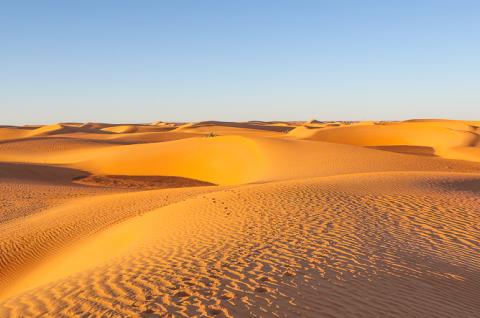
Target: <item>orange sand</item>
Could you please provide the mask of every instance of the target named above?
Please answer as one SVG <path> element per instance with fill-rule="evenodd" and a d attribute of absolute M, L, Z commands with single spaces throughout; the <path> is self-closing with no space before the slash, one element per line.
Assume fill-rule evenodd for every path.
<path fill-rule="evenodd" d="M 46 126 L 0 127 L 0 317 L 163 317 L 172 315 L 178 317 L 477 317 L 480 311 L 480 126 L 479 121 L 414 120 L 399 122 L 227 122 L 124 124 L 88 123 L 64 123 Z"/>

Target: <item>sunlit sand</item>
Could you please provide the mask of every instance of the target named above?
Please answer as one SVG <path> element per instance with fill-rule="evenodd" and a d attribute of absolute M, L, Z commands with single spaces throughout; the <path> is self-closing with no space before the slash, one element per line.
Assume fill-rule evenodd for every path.
<path fill-rule="evenodd" d="M 64 123 L 42 126 L 0 126 L 0 317 L 177 317 L 478 317 L 480 309 L 480 121 L 436 120 L 416 120 L 396 122 L 324 122 L 317 120 L 302 122 L 227 122 L 119 124 L 97 123 Z"/>

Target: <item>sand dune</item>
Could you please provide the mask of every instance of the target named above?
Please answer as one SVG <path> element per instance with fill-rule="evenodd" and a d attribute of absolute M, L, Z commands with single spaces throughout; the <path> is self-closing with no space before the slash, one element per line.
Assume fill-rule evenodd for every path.
<path fill-rule="evenodd" d="M 168 142 L 131 145 L 117 147 L 109 151 L 103 151 L 100 155 L 92 157 L 90 160 L 77 164 L 76 167 L 87 170 L 95 174 L 128 175 L 159 175 L 180 176 L 220 184 L 232 184 L 252 181 L 260 171 L 263 159 L 258 146 L 252 139 L 236 136 L 223 137 L 208 138 L 202 137 Z"/>
<path fill-rule="evenodd" d="M 443 162 L 435 159 L 412 157 L 353 146 L 320 142 L 244 137 L 238 136 L 226 136 L 210 138 L 192 138 L 169 142 L 122 146 L 103 151 L 101 155 L 75 165 L 76 168 L 87 170 L 95 174 L 144 175 L 173 175 L 196 179 L 219 184 L 236 184 L 288 179 L 303 177 L 323 176 L 356 172 L 418 170 L 439 170 L 464 169 L 478 171 L 478 165 L 463 163 L 451 162 L 447 165 Z"/>
<path fill-rule="evenodd" d="M 383 147 L 396 146 L 431 147 L 436 155 L 450 159 L 470 160 L 479 162 L 480 158 L 477 154 L 477 150 L 471 151 L 462 149 L 476 146 L 480 137 L 477 126 L 465 122 L 455 121 L 435 121 L 409 121 L 397 123 L 379 123 L 368 125 L 362 125 L 316 128 L 299 127 L 289 133 L 290 136 L 301 139 L 316 140 L 362 146 L 381 146 Z"/>
<path fill-rule="evenodd" d="M 230 123 L 226 122 L 127 124 L 66 123 L 36 127 L 0 127 L 0 317 L 193 317 L 476 317 L 480 311 L 478 294 L 480 290 L 480 162 L 479 121 L 422 120 L 400 122 L 264 122 Z"/>
<path fill-rule="evenodd" d="M 32 129 L 28 128 L 16 127 L 0 127 L 0 141 L 5 140 L 9 140 L 22 138 L 26 137 L 30 135 Z"/>
<path fill-rule="evenodd" d="M 10 140 L 26 138 L 33 137 L 37 137 L 54 135 L 70 133 L 105 133 L 100 130 L 88 125 L 76 124 L 54 124 L 52 125 L 48 125 L 37 127 L 26 127 L 4 128 L 0 128 L 0 140 Z"/>
<path fill-rule="evenodd" d="M 111 143 L 93 140 L 85 140 L 74 138 L 61 138 L 54 136 L 47 138 L 33 138 L 23 139 L 0 143 L 0 161 L 21 162 L 47 164 L 62 164 L 80 161 L 84 158 L 89 158 L 97 152 L 113 146 Z"/>
<path fill-rule="evenodd" d="M 135 217 L 152 209 L 184 198 L 188 195 L 209 190 L 204 188 L 184 189 L 158 191 L 154 195 L 144 191 L 129 194 L 124 193 L 76 199 L 48 209 L 43 212 L 1 224 L 1 247 L 2 255 L 0 259 L 0 289 L 6 293 L 12 285 L 11 280 L 16 279 L 26 271 L 41 258 L 50 255 L 57 249 L 98 231 L 127 218 Z M 7 251 L 13 249 L 16 253 L 7 253 Z"/>
<path fill-rule="evenodd" d="M 167 141 L 188 138 L 193 137 L 197 137 L 199 134 L 185 132 L 169 131 L 160 131 L 158 132 L 138 132 L 124 133 L 102 134 L 86 133 L 62 134 L 56 135 L 56 137 L 63 138 L 81 139 L 85 140 L 100 141 L 104 141 L 109 143 L 120 144 L 146 143 Z"/>
<path fill-rule="evenodd" d="M 79 132 L 86 133 L 100 133 L 103 132 L 95 128 L 88 126 L 78 125 L 57 124 L 44 126 L 31 131 L 30 137 L 39 136 L 53 135 L 69 133 L 75 133 Z"/>
<path fill-rule="evenodd" d="M 117 133 L 124 133 L 145 132 L 152 132 L 169 131 L 175 128 L 175 127 L 166 126 L 162 125 L 161 126 L 157 125 L 152 126 L 150 125 L 121 125 L 117 126 L 102 128 L 102 131 L 105 131 Z"/>
<path fill-rule="evenodd" d="M 287 133 L 289 130 L 295 128 L 287 123 L 251 122 L 239 123 L 231 122 L 206 121 L 208 122 L 191 123 L 185 124 L 176 128 L 176 131 L 180 131 L 200 134 L 205 135 L 211 134 L 220 135 L 230 135 L 253 136 L 251 135 L 269 137 Z"/>
<path fill-rule="evenodd" d="M 323 315 L 344 316 L 354 312 L 359 316 L 381 315 L 387 311 L 389 315 L 406 316 L 442 315 L 449 316 L 475 314 L 480 308 L 473 296 L 480 283 L 475 274 L 478 270 L 478 222 L 475 206 L 479 204 L 478 193 L 456 189 L 455 185 L 470 182 L 480 185 L 480 175 L 406 173 L 396 174 L 345 176 L 251 186 L 219 191 L 170 205 L 114 227 L 64 251 L 61 255 L 46 261 L 12 288 L 18 290 L 44 283 L 91 268 L 95 268 L 34 290 L 5 302 L 4 313 L 15 314 L 14 308 L 25 307 L 29 313 L 36 314 L 46 309 L 69 315 L 88 310 L 98 310 L 102 315 L 117 314 L 129 316 L 152 312 L 160 315 L 168 312 L 184 316 L 221 313 L 227 316 L 269 313 L 309 316 Z M 66 290 L 74 291 L 61 299 L 51 297 Z M 384 293 L 396 294 L 394 306 Z M 101 252 L 106 249 L 113 250 L 107 257 Z M 424 196 L 430 197 L 434 202 L 424 202 Z M 369 299 L 368 306 L 360 300 L 365 297 Z M 457 302 L 455 306 L 450 305 L 453 296 Z M 395 187 L 389 189 L 384 186 L 394 183 Z M 51 267 L 57 265 L 59 270 L 52 272 Z"/>

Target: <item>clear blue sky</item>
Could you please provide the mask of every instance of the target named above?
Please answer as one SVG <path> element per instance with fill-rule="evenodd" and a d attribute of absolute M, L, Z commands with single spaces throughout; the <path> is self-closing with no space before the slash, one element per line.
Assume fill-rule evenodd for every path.
<path fill-rule="evenodd" d="M 180 1 L 96 1 L 6 1 L 0 0 L 0 124 L 49 123 L 64 121 L 142 122 L 158 120 L 183 121 L 232 120 L 369 119 L 400 119 L 420 117 L 480 118 L 480 1 L 443 0 L 315 1 L 302 0 L 250 1 L 202 0 Z"/>

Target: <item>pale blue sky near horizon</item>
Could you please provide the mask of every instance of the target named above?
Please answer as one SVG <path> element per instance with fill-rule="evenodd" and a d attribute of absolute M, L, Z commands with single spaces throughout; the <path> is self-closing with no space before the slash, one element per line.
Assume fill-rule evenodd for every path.
<path fill-rule="evenodd" d="M 87 1 L 0 1 L 0 124 L 34 124 L 72 121 L 85 122 L 126 122 L 222 120 L 231 121 L 264 120 L 396 120 L 412 118 L 437 118 L 480 119 L 480 1 L 453 0 L 381 1 L 313 1 L 309 0 L 245 1 Z"/>

